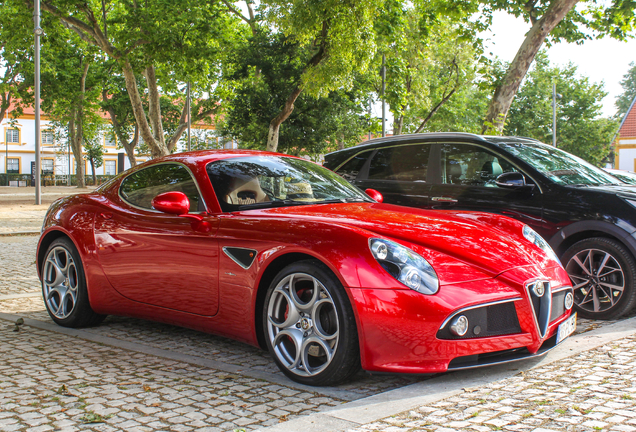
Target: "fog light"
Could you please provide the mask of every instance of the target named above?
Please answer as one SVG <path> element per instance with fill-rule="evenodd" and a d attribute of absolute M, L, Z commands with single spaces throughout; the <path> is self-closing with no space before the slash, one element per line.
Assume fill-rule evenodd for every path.
<path fill-rule="evenodd" d="M 565 297 L 564 301 L 564 305 L 567 311 L 573 307 L 573 294 L 570 292 L 568 292 Z"/>
<path fill-rule="evenodd" d="M 537 282 L 532 289 L 533 291 L 537 297 L 541 297 L 544 295 L 545 291 L 544 284 L 541 282 Z"/>
<path fill-rule="evenodd" d="M 454 335 L 459 336 L 464 336 L 468 329 L 468 319 L 464 315 L 460 315 L 460 316 L 452 318 L 450 326 L 450 330 Z"/>

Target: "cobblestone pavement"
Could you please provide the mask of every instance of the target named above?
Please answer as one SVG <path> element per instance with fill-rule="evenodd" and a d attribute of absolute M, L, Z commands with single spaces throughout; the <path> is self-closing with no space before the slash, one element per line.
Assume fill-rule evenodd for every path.
<path fill-rule="evenodd" d="M 0 296 L 15 294 L 22 294 L 37 291 L 39 291 L 39 284 L 35 262 L 35 252 L 39 236 L 16 236 L 14 237 L 0 237 Z"/>
<path fill-rule="evenodd" d="M 82 342 L 74 338 L 55 334 L 22 325 L 20 332 L 13 332 L 13 325 L 7 326 L 5 320 L 0 327 L 0 431 L 90 430 L 109 431 L 114 430 L 139 431 L 162 430 L 186 431 L 193 430 L 226 431 L 258 425 L 265 426 L 278 423 L 298 413 L 305 413 L 340 404 L 337 400 L 257 380 L 151 356 L 131 353 L 117 348 Z"/>
<path fill-rule="evenodd" d="M 636 336 L 632 336 L 593 350 L 531 370 L 511 378 L 496 382 L 478 389 L 469 389 L 461 395 L 353 429 L 349 432 L 392 432 L 423 431 L 448 432 L 455 431 L 488 432 L 497 430 L 542 432 L 557 431 L 614 431 L 627 432 L 636 431 Z"/>

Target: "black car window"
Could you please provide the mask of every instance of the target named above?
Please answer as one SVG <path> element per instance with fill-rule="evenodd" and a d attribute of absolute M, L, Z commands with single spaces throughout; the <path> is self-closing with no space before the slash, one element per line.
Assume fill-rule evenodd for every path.
<path fill-rule="evenodd" d="M 514 166 L 504 159 L 489 151 L 480 147 L 468 144 L 446 144 L 442 146 L 441 160 L 442 166 L 442 182 L 446 184 L 467 185 L 475 186 L 496 187 L 495 181 L 498 176 L 504 173 L 517 171 Z"/>
<path fill-rule="evenodd" d="M 135 206 L 147 209 L 153 209 L 151 202 L 154 197 L 164 192 L 176 191 L 184 193 L 188 198 L 190 202 L 190 212 L 204 211 L 205 208 L 193 178 L 190 173 L 183 165 L 170 163 L 164 164 L 156 165 L 134 172 L 123 180 L 120 189 L 120 195 L 127 202 Z"/>
<path fill-rule="evenodd" d="M 407 145 L 384 148 L 377 151 L 370 164 L 369 173 L 369 179 L 393 180 L 404 181 L 420 181 L 425 182 L 427 178 L 428 166 L 431 145 L 427 144 L 418 144 L 416 145 Z"/>
<path fill-rule="evenodd" d="M 352 182 L 355 181 L 359 173 L 367 159 L 371 155 L 371 150 L 368 150 L 358 154 L 352 158 L 337 170 L 336 173 L 338 174 L 348 181 Z"/>

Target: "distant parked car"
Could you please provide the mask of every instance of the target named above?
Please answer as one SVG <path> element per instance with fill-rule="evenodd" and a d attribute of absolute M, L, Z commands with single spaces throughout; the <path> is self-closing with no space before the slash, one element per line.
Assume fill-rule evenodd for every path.
<path fill-rule="evenodd" d="M 636 304 L 636 190 L 596 167 L 571 154 L 532 139 L 511 137 L 480 136 L 461 133 L 434 133 L 430 134 L 404 135 L 373 140 L 362 145 L 327 154 L 324 164 L 363 190 L 370 188 L 383 193 L 384 202 L 420 208 L 488 211 L 515 218 L 529 225 L 548 241 L 562 261 L 574 285 L 575 308 L 583 316 L 601 319 L 614 319 L 630 311 Z"/>
<path fill-rule="evenodd" d="M 620 180 L 625 183 L 632 185 L 636 185 L 636 173 L 624 170 L 610 169 L 604 169 L 604 170 Z"/>

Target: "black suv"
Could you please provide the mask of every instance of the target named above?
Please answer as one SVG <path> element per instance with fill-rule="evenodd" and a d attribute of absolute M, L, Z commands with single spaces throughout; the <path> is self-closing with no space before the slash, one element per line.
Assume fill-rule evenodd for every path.
<path fill-rule="evenodd" d="M 546 239 L 563 263 L 573 282 L 576 308 L 582 316 L 601 319 L 614 319 L 630 311 L 636 303 L 636 187 L 630 187 L 612 176 L 575 156 L 532 139 L 513 137 L 480 136 L 462 133 L 433 133 L 396 136 L 372 140 L 362 145 L 325 155 L 325 165 L 363 190 L 374 189 L 382 193 L 384 202 L 421 208 L 483 211 L 501 214 L 523 221 Z"/>

